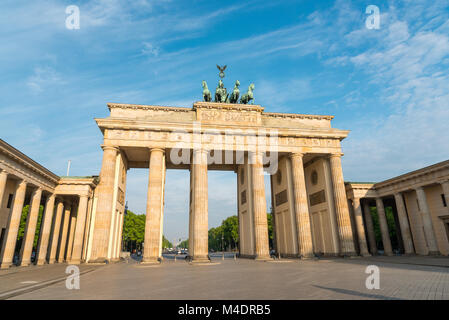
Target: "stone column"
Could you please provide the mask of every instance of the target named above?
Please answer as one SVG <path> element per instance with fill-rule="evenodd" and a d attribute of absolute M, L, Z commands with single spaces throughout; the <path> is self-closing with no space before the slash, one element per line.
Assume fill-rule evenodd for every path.
<path fill-rule="evenodd" d="M 49 241 L 52 222 L 54 211 L 55 195 L 51 193 L 51 195 L 47 197 L 44 215 L 42 219 L 42 223 L 41 232 L 38 243 L 37 252 L 37 265 L 43 265 L 46 260 L 47 250 L 49 246 Z"/>
<path fill-rule="evenodd" d="M 394 195 L 399 221 L 404 247 L 405 254 L 409 255 L 414 253 L 414 248 L 410 228 L 405 207 L 404 201 L 401 193 L 395 193 Z"/>
<path fill-rule="evenodd" d="M 160 263 L 160 252 L 162 233 L 161 226 L 161 222 L 163 211 L 162 191 L 163 187 L 164 154 L 164 150 L 159 148 L 152 148 L 150 151 L 149 176 L 145 226 L 144 249 L 142 263 Z"/>
<path fill-rule="evenodd" d="M 65 254 L 67 245 L 67 240 L 68 234 L 69 224 L 71 213 L 71 206 L 69 205 L 64 205 L 64 218 L 61 231 L 60 242 L 59 251 L 57 261 L 60 263 L 64 262 L 65 258 Z"/>
<path fill-rule="evenodd" d="M 39 214 L 42 192 L 42 188 L 37 188 L 34 192 L 32 196 L 31 205 L 29 208 L 25 229 L 24 235 L 22 240 L 22 244 L 19 257 L 20 261 L 20 266 L 26 266 L 30 265 L 31 261 L 31 257 L 34 241 L 36 229 L 37 222 Z"/>
<path fill-rule="evenodd" d="M 6 185 L 8 174 L 5 170 L 2 170 L 0 173 L 0 209 L 3 208 L 3 203 L 2 203 L 4 195 L 5 189 L 6 189 Z"/>
<path fill-rule="evenodd" d="M 85 233 L 86 219 L 88 207 L 88 195 L 81 195 L 79 201 L 76 223 L 72 253 L 70 263 L 73 264 L 78 264 L 81 262 L 81 258 L 83 246 L 84 235 Z"/>
<path fill-rule="evenodd" d="M 4 269 L 10 267 L 13 261 L 14 254 L 19 226 L 24 202 L 26 193 L 27 182 L 21 181 L 17 183 L 15 192 L 14 201 L 12 211 L 9 217 L 7 225 L 6 232 L 3 243 L 0 253 L 0 269 Z"/>
<path fill-rule="evenodd" d="M 364 256 L 368 256 L 370 255 L 368 251 L 366 240 L 365 232 L 365 228 L 363 223 L 362 210 L 360 202 L 360 198 L 354 198 L 353 201 L 354 213 L 358 239 L 359 243 L 360 251 L 360 255 Z"/>
<path fill-rule="evenodd" d="M 252 189 L 253 196 L 254 218 L 255 242 L 256 260 L 271 260 L 269 252 L 268 227 L 265 191 L 263 168 L 263 157 L 262 152 L 250 152 L 250 160 L 252 175 L 251 174 L 253 188 Z"/>
<path fill-rule="evenodd" d="M 72 210 L 70 218 L 70 224 L 68 238 L 67 244 L 66 257 L 65 261 L 71 261 L 72 255 L 73 244 L 77 217 L 75 213 L 75 210 Z"/>
<path fill-rule="evenodd" d="M 365 226 L 368 237 L 369 245 L 371 254 L 376 256 L 378 252 L 377 247 L 372 217 L 369 204 L 366 200 L 363 205 L 363 209 L 365 218 Z"/>
<path fill-rule="evenodd" d="M 330 154 L 330 164 L 331 170 L 333 191 L 338 228 L 341 248 L 341 254 L 345 256 L 352 256 L 356 255 L 354 245 L 351 223 L 345 189 L 342 169 L 341 164 L 341 154 Z"/>
<path fill-rule="evenodd" d="M 98 190 L 97 206 L 95 216 L 95 221 L 92 245 L 92 249 L 90 257 L 90 262 L 103 262 L 107 260 L 109 239 L 109 235 L 111 224 L 114 194 L 114 185 L 117 154 L 119 150 L 117 147 L 109 146 L 102 146 L 103 150 L 103 155 L 102 166 L 100 174 L 100 183 L 97 188 Z"/>
<path fill-rule="evenodd" d="M 386 216 L 382 198 L 376 198 L 376 204 L 379 223 L 381 232 L 383 245 L 384 249 L 384 254 L 388 256 L 392 256 L 393 254 L 391 242 L 389 232 Z"/>
<path fill-rule="evenodd" d="M 449 181 L 445 181 L 441 183 L 441 184 L 447 207 L 448 211 L 449 209 Z"/>
<path fill-rule="evenodd" d="M 193 217 L 192 221 L 193 241 L 193 253 L 192 262 L 209 262 L 208 251 L 208 176 L 207 157 L 208 151 L 203 149 L 195 149 L 193 152 L 193 169 L 194 173 L 193 182 L 193 212 L 192 210 Z"/>
<path fill-rule="evenodd" d="M 423 187 L 415 188 L 418 200 L 419 208 L 421 212 L 424 229 L 424 231 L 428 246 L 430 255 L 436 255 L 440 253 L 438 249 L 434 230 L 430 211 L 427 202 L 426 196 Z"/>
<path fill-rule="evenodd" d="M 87 216 L 86 215 L 85 229 L 83 245 L 82 252 L 81 260 L 87 261 L 87 251 L 89 240 L 89 235 L 90 225 L 92 217 L 92 215 L 93 197 L 89 197 L 88 203 Z"/>
<path fill-rule="evenodd" d="M 313 251 L 313 247 L 311 227 L 309 210 L 307 198 L 303 160 L 303 154 L 299 153 L 295 153 L 290 156 L 292 165 L 292 175 L 294 198 L 294 203 L 296 223 L 299 248 L 299 255 L 304 258 L 310 258 L 314 256 Z"/>
<path fill-rule="evenodd" d="M 57 199 L 57 206 L 56 213 L 53 225 L 53 229 L 51 234 L 50 249 L 48 255 L 49 264 L 53 264 L 56 260 L 56 257 L 59 240 L 60 233 L 62 221 L 62 215 L 64 207 L 64 206 L 63 202 L 59 199 Z"/>

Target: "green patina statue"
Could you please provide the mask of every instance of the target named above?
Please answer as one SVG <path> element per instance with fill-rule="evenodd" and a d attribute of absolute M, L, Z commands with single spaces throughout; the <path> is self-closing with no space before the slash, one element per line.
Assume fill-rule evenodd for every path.
<path fill-rule="evenodd" d="M 214 102 L 223 103 L 227 103 L 238 104 L 238 101 L 240 94 L 239 88 L 240 84 L 239 80 L 236 81 L 231 95 L 228 94 L 226 89 L 222 80 L 224 77 L 224 70 L 226 69 L 226 65 L 222 67 L 216 65 L 220 72 L 219 77 L 221 78 L 215 91 L 215 98 Z M 247 104 L 252 100 L 251 104 L 255 103 L 254 102 L 254 97 L 253 92 L 255 87 L 252 82 L 249 87 L 247 92 L 241 96 L 240 103 L 243 104 Z M 208 88 L 206 81 L 202 80 L 203 94 L 203 99 L 206 103 L 211 101 L 211 94 Z"/>
<path fill-rule="evenodd" d="M 211 94 L 208 88 L 206 81 L 203 80 L 202 82 L 203 92 L 203 100 L 206 102 L 210 102 L 211 100 Z"/>
<path fill-rule="evenodd" d="M 239 88 L 240 84 L 239 80 L 237 80 L 234 87 L 233 91 L 229 99 L 229 103 L 238 103 L 239 95 L 240 93 Z"/>
<path fill-rule="evenodd" d="M 219 102 L 224 103 L 227 101 L 228 97 L 227 91 L 224 87 L 223 81 L 220 79 L 217 87 L 215 93 L 215 102 Z"/>
<path fill-rule="evenodd" d="M 253 105 L 254 99 L 253 91 L 255 87 L 253 83 L 252 82 L 248 88 L 248 89 L 247 93 L 243 94 L 240 101 L 241 104 L 246 104 L 250 102 L 252 99 L 252 103 Z"/>

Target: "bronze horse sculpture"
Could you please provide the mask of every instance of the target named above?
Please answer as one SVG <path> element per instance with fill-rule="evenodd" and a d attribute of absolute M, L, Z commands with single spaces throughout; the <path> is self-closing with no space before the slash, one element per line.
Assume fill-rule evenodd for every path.
<path fill-rule="evenodd" d="M 232 92 L 230 97 L 229 100 L 230 103 L 238 103 L 239 96 L 240 92 L 239 89 L 240 84 L 239 80 L 237 80 L 234 87 L 233 92 Z"/>
<path fill-rule="evenodd" d="M 227 101 L 228 97 L 227 91 L 224 87 L 223 81 L 220 79 L 217 87 L 215 93 L 215 102 L 219 102 L 224 103 Z"/>
<path fill-rule="evenodd" d="M 255 88 L 254 84 L 252 82 L 248 88 L 248 89 L 247 93 L 243 94 L 240 101 L 241 104 L 246 104 L 253 100 L 252 104 L 254 101 L 254 97 L 253 92 Z"/>
<path fill-rule="evenodd" d="M 203 80 L 202 82 L 203 92 L 203 100 L 206 102 L 210 102 L 211 100 L 211 94 L 208 88 L 206 81 Z"/>

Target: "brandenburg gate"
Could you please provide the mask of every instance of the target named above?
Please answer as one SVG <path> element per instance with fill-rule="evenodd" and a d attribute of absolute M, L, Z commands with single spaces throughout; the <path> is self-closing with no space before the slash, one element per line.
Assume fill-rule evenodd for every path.
<path fill-rule="evenodd" d="M 309 258 L 316 254 L 339 256 L 355 255 L 354 239 L 346 195 L 341 164 L 341 140 L 347 136 L 348 131 L 331 128 L 332 116 L 273 113 L 265 112 L 263 107 L 256 105 L 204 101 L 194 103 L 193 108 L 189 108 L 109 103 L 110 117 L 95 119 L 104 136 L 102 165 L 99 182 L 95 194 L 86 260 L 90 262 L 103 262 L 118 258 L 122 230 L 127 169 L 136 168 L 149 168 L 149 174 L 143 259 L 141 263 L 159 263 L 162 255 L 162 234 L 166 169 L 186 169 L 190 170 L 189 253 L 192 263 L 208 261 L 208 170 L 233 170 L 236 174 L 237 182 L 240 256 L 262 260 L 270 260 L 264 175 L 270 175 L 275 239 L 277 250 L 281 256 Z"/>

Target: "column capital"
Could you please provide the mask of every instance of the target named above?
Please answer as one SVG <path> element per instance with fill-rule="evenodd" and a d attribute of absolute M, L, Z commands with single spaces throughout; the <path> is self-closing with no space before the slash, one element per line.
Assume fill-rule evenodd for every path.
<path fill-rule="evenodd" d="M 447 181 L 440 181 L 439 183 L 442 185 L 449 185 L 449 180 L 445 180 Z"/>
<path fill-rule="evenodd" d="M 354 203 L 360 204 L 361 200 L 361 198 L 359 197 L 354 197 L 351 199 L 353 202 Z"/>
<path fill-rule="evenodd" d="M 80 194 L 79 196 L 80 200 L 82 198 L 89 198 L 89 195 L 84 194 Z"/>
<path fill-rule="evenodd" d="M 26 187 L 28 184 L 28 182 L 23 179 L 22 179 L 18 181 L 18 185 L 24 187 Z"/>
<path fill-rule="evenodd" d="M 6 170 L 5 170 L 0 168 L 0 175 L 6 175 L 7 177 L 8 173 Z"/>
<path fill-rule="evenodd" d="M 101 149 L 102 147 L 103 151 L 110 150 L 115 150 L 117 152 L 119 151 L 119 147 L 115 146 L 103 145 L 101 145 Z"/>
<path fill-rule="evenodd" d="M 39 186 L 38 185 L 34 191 L 34 193 L 41 192 L 43 191 L 43 188 Z"/>
<path fill-rule="evenodd" d="M 165 149 L 156 147 L 154 148 L 149 148 L 150 150 L 150 152 L 157 151 L 161 151 L 159 152 L 165 153 Z"/>
<path fill-rule="evenodd" d="M 337 152 L 333 153 L 330 153 L 326 155 L 330 158 L 337 158 L 337 157 L 339 158 L 343 156 L 345 154 L 341 152 Z"/>
<path fill-rule="evenodd" d="M 299 152 L 292 152 L 294 153 L 290 153 L 289 156 L 291 159 L 301 157 L 299 158 L 303 158 L 304 154 L 305 153 Z"/>

